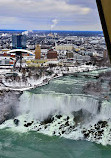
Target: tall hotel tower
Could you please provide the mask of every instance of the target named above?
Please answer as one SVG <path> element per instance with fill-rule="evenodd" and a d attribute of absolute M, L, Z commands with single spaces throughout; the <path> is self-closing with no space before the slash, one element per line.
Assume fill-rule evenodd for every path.
<path fill-rule="evenodd" d="M 13 35 L 12 38 L 12 49 L 26 49 L 26 36 L 21 34 L 16 34 L 18 35 Z"/>
<path fill-rule="evenodd" d="M 35 59 L 41 59 L 41 49 L 40 45 L 37 45 L 35 51 Z"/>

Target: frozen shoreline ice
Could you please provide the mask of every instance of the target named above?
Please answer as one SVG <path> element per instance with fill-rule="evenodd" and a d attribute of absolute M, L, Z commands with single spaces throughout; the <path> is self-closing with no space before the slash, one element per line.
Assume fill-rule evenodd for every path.
<path fill-rule="evenodd" d="M 74 67 L 70 67 L 67 69 L 69 69 L 68 71 L 66 70 L 67 68 L 62 68 L 58 67 L 50 69 L 51 70 L 53 71 L 53 74 L 49 76 L 43 76 L 36 80 L 32 78 L 27 78 L 27 82 L 25 83 L 21 81 L 19 82 L 6 82 L 4 77 L 2 76 L 5 75 L 7 73 L 11 73 L 11 71 L 9 70 L 0 70 L 2 81 L 2 83 L 0 87 L 0 90 L 6 90 L 4 89 L 8 90 L 6 89 L 12 90 L 23 91 L 32 89 L 48 84 L 50 80 L 60 77 L 64 75 L 68 75 L 73 74 L 79 72 L 88 72 L 97 70 L 102 69 L 106 69 L 106 67 L 100 68 L 96 66 L 80 65 L 82 66 Z M 19 73 L 17 74 L 21 75 L 23 74 Z"/>

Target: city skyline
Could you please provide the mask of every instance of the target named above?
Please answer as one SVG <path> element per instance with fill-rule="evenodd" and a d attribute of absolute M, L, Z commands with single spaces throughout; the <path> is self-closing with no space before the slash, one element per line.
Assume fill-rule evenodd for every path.
<path fill-rule="evenodd" d="M 90 2 L 87 0 L 36 0 L 3 0 L 5 1 L 0 0 L 0 23 L 1 21 L 0 29 L 27 30 L 57 30 L 86 31 L 102 31 L 102 30 L 99 17 L 95 0 L 90 0 Z"/>

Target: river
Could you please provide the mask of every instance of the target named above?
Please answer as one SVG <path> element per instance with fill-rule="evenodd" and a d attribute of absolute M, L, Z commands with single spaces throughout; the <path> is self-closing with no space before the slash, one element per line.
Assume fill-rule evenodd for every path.
<path fill-rule="evenodd" d="M 92 82 L 96 84 L 97 80 L 94 76 L 100 73 L 100 71 L 86 73 L 91 76 L 86 77 L 85 73 L 78 73 L 80 74 L 61 77 L 57 79 L 52 80 L 49 84 L 35 89 L 30 91 L 25 91 L 21 97 L 20 96 L 20 101 L 17 105 L 18 116 L 15 119 L 15 124 L 13 119 L 7 121 L 0 126 L 0 158 L 31 158 L 29 157 L 36 158 L 87 158 L 111 158 L 111 125 L 111 121 L 110 123 L 111 115 L 110 92 L 108 88 L 108 82 L 106 79 L 102 84 L 102 91 L 100 92 L 97 91 L 93 93 L 86 93 L 83 91 L 85 84 Z"/>

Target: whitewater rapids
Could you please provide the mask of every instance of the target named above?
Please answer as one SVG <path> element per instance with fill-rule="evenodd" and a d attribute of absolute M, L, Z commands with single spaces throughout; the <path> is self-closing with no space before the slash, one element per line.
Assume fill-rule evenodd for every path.
<path fill-rule="evenodd" d="M 53 135 L 64 137 L 69 139 L 78 140 L 86 140 L 94 142 L 103 144 L 104 145 L 111 145 L 111 105 L 109 101 L 105 100 L 100 103 L 98 99 L 91 96 L 68 94 L 35 94 L 28 92 L 24 92 L 24 94 L 20 97 L 20 101 L 17 108 L 18 114 L 18 116 L 14 119 L 13 119 L 6 121 L 1 125 L 0 124 L 0 129 L 4 129 L 5 128 L 8 130 L 12 130 L 15 132 L 22 132 L 35 131 L 52 136 L 55 136 Z M 16 123 L 17 120 L 17 125 Z"/>

